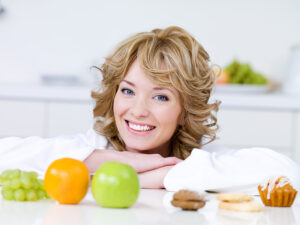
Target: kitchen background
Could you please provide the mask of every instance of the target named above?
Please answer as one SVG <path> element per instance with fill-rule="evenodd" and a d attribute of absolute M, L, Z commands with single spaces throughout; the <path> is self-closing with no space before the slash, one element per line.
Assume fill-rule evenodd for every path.
<path fill-rule="evenodd" d="M 249 63 L 251 69 L 267 78 L 268 84 L 259 86 L 239 85 L 219 85 L 212 98 L 223 101 L 219 114 L 220 130 L 218 142 L 237 148 L 261 146 L 275 149 L 300 161 L 300 93 L 299 53 L 300 37 L 300 0 L 240 0 L 198 0 L 167 0 L 163 1 L 129 0 L 84 0 L 0 0 L 0 137 L 11 136 L 19 136 L 24 137 L 34 135 L 46 137 L 84 132 L 91 126 L 93 103 L 90 98 L 90 90 L 100 78 L 100 74 L 90 69 L 92 65 L 100 65 L 115 45 L 125 38 L 134 33 L 172 25 L 181 26 L 194 35 L 210 54 L 212 63 L 217 64 L 225 68 L 235 59 L 242 63 Z"/>

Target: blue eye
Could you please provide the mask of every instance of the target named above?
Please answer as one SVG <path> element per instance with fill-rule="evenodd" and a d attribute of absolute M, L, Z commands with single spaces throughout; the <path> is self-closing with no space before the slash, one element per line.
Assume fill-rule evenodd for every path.
<path fill-rule="evenodd" d="M 129 89 L 126 88 L 122 88 L 124 89 L 120 89 L 122 90 L 120 91 L 126 95 L 132 95 L 135 93 Z"/>
<path fill-rule="evenodd" d="M 155 99 L 159 101 L 168 101 L 169 100 L 168 97 L 167 97 L 163 95 L 158 95 L 154 97 L 156 98 Z"/>

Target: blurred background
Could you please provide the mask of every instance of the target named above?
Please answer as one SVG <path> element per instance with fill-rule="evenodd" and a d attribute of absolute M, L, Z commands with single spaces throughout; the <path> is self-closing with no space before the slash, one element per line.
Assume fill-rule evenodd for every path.
<path fill-rule="evenodd" d="M 88 0 L 84 1 L 76 0 L 2 0 L 2 11 L 0 19 L 0 75 L 0 84 L 28 84 L 39 83 L 42 75 L 75 75 L 84 81 L 92 79 L 89 68 L 92 65 L 98 64 L 112 49 L 120 41 L 136 32 L 148 31 L 154 28 L 162 28 L 172 25 L 181 26 L 194 35 L 210 54 L 212 62 L 224 66 L 228 64 L 235 58 L 243 62 L 249 62 L 256 69 L 270 78 L 283 81 L 289 53 L 292 46 L 299 44 L 300 36 L 300 2 L 296 0 L 261 0 L 247 1 L 229 0 L 225 1 L 217 0 L 167 0 L 163 1 L 155 0 L 151 1 L 125 0 Z"/>
<path fill-rule="evenodd" d="M 217 70 L 221 75 L 211 101 L 218 99 L 222 101 L 219 117 L 220 128 L 219 141 L 232 147 L 248 147 L 261 146 L 270 147 L 293 157 L 300 158 L 300 77 L 300 0 L 226 0 L 167 0 L 163 1 L 125 0 L 0 0 L 0 137 L 9 136 L 24 136 L 37 135 L 46 137 L 83 132 L 91 127 L 93 102 L 90 98 L 90 90 L 101 80 L 101 74 L 90 69 L 94 65 L 101 65 L 104 59 L 121 40 L 135 33 L 174 25 L 182 27 L 191 33 L 204 46 L 211 58 L 211 63 L 221 66 L 223 70 Z"/>

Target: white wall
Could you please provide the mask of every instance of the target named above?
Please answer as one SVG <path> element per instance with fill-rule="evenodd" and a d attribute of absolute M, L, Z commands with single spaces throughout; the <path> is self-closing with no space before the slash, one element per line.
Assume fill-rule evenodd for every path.
<path fill-rule="evenodd" d="M 90 66 L 100 63 L 110 50 L 120 41 L 133 33 L 171 25 L 181 26 L 191 32 L 210 54 L 213 62 L 224 66 L 235 57 L 242 61 L 250 62 L 255 69 L 276 80 L 284 79 L 285 67 L 290 47 L 300 42 L 300 0 L 252 0 L 246 1 L 240 0 L 166 0 L 162 1 L 156 0 L 47 0 L 1 0 L 6 12 L 0 16 L 0 84 L 31 84 L 39 83 L 39 75 L 44 74 L 75 74 L 87 81 L 91 80 Z"/>

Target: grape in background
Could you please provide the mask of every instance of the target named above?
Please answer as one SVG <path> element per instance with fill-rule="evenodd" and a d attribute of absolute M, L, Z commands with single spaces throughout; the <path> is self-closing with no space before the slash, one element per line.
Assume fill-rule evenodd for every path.
<path fill-rule="evenodd" d="M 254 71 L 248 63 L 241 63 L 236 60 L 235 60 L 225 68 L 226 71 L 229 75 L 229 83 L 234 84 L 244 84 L 261 85 L 265 85 L 269 82 L 268 81 L 263 75 Z"/>

